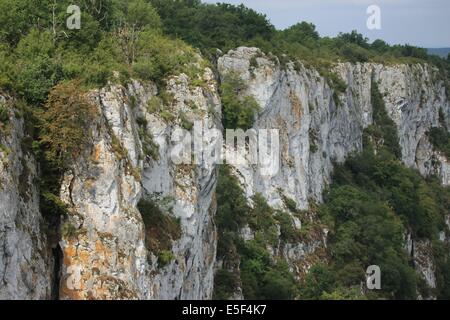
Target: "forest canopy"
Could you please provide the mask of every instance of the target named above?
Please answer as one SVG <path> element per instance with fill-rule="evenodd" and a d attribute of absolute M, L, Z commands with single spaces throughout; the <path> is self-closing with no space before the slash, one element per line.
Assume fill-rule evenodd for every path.
<path fill-rule="evenodd" d="M 217 48 L 225 52 L 239 46 L 254 46 L 278 56 L 282 63 L 290 59 L 299 59 L 304 63 L 322 70 L 339 61 L 363 62 L 368 61 L 387 63 L 405 63 L 428 62 L 437 65 L 446 80 L 450 64 L 448 60 L 428 55 L 425 49 L 407 45 L 389 45 L 380 39 L 371 43 L 358 32 L 342 33 L 333 38 L 320 36 L 312 23 L 300 22 L 284 30 L 277 30 L 266 16 L 242 5 L 218 4 L 205 4 L 198 0 L 101 0 L 97 1 L 85 0 L 79 2 L 81 13 L 81 30 L 71 30 L 67 28 L 66 21 L 70 16 L 66 9 L 72 4 L 70 0 L 0 0 L 0 12 L 0 86 L 18 93 L 32 104 L 42 104 L 51 88 L 61 81 L 79 79 L 88 87 L 105 85 L 109 81 L 114 80 L 113 71 L 118 71 L 123 80 L 131 77 L 142 78 L 159 82 L 170 73 L 179 72 L 196 47 L 214 61 Z"/>

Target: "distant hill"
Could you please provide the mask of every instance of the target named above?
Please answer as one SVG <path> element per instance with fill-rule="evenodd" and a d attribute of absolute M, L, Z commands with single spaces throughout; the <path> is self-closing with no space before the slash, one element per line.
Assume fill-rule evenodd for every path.
<path fill-rule="evenodd" d="M 450 48 L 430 48 L 428 49 L 427 49 L 429 54 L 436 55 L 446 58 L 450 52 Z"/>

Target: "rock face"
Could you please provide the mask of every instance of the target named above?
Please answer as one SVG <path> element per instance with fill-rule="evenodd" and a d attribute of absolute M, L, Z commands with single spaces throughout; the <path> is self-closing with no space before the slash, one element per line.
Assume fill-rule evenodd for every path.
<path fill-rule="evenodd" d="M 350 88 L 345 95 L 339 96 L 340 102 L 334 102 L 333 91 L 317 71 L 307 69 L 300 64 L 290 63 L 282 67 L 278 61 L 263 54 L 258 48 L 241 48 L 230 52 L 219 59 L 218 68 L 222 78 L 231 73 L 239 75 L 248 85 L 246 94 L 254 97 L 262 109 L 254 125 L 254 129 L 275 129 L 279 131 L 280 145 L 279 170 L 268 174 L 262 171 L 260 166 L 255 166 L 245 161 L 235 167 L 239 179 L 249 199 L 256 193 L 262 194 L 272 208 L 287 210 L 284 198 L 289 198 L 295 201 L 299 209 L 307 210 L 311 204 L 321 202 L 324 188 L 329 184 L 334 161 L 342 162 L 350 153 L 362 150 L 362 132 L 372 121 L 371 91 L 372 65 L 338 65 L 336 72 L 345 77 Z M 327 230 L 323 228 L 319 228 L 302 243 L 290 243 L 272 249 L 273 254 L 284 258 L 297 276 L 301 276 L 321 257 L 325 247 Z M 316 222 L 317 218 L 312 214 L 307 222 Z M 301 221 L 294 226 L 301 229 Z M 251 59 L 256 59 L 257 65 L 251 63 Z"/>
<path fill-rule="evenodd" d="M 145 290 L 146 260 L 147 255 L 144 244 L 144 228 L 141 216 L 136 207 L 142 193 L 139 177 L 139 169 L 143 164 L 138 159 L 141 144 L 137 134 L 137 129 L 128 96 L 129 92 L 124 88 L 119 86 L 106 88 L 93 94 L 99 113 L 92 126 L 93 136 L 92 146 L 65 177 L 61 190 L 61 199 L 70 207 L 68 220 L 63 222 L 63 238 L 60 244 L 63 252 L 62 274 L 60 284 L 60 299 L 132 299 L 143 298 Z"/>
<path fill-rule="evenodd" d="M 204 87 L 193 87 L 185 74 L 169 79 L 167 91 L 174 97 L 169 111 L 179 117 L 170 127 L 160 116 L 143 112 L 149 124 L 149 128 L 159 148 L 159 159 L 144 167 L 142 178 L 142 185 L 147 194 L 157 193 L 175 198 L 174 214 L 181 221 L 182 235 L 172 248 L 175 260 L 160 272 L 152 268 L 151 273 L 155 275 L 151 282 L 150 297 L 160 299 L 208 299 L 212 298 L 213 282 L 213 269 L 215 258 L 217 237 L 213 221 L 216 209 L 215 196 L 215 188 L 217 180 L 216 162 L 206 155 L 196 157 L 192 164 L 192 154 L 178 154 L 176 147 L 182 141 L 184 153 L 189 152 L 191 143 L 200 141 L 205 146 L 220 144 L 221 140 L 220 122 L 221 106 L 217 91 L 217 86 L 211 70 L 207 69 L 203 75 Z M 186 132 L 194 123 L 196 132 Z M 207 134 L 209 130 L 216 130 L 217 135 Z M 206 134 L 197 133 L 199 127 Z M 179 122 L 180 117 L 184 123 Z"/>
<path fill-rule="evenodd" d="M 321 202 L 324 189 L 329 183 L 334 162 L 343 162 L 349 154 L 362 150 L 363 130 L 372 124 L 372 111 L 371 92 L 372 82 L 376 81 L 384 100 L 389 115 L 397 125 L 403 161 L 407 166 L 417 168 L 425 176 L 432 174 L 440 176 L 443 184 L 449 185 L 449 161 L 432 147 L 427 136 L 429 129 L 440 125 L 439 112 L 443 113 L 448 128 L 450 109 L 443 82 L 439 80 L 437 70 L 427 65 L 397 65 L 391 66 L 369 63 L 338 63 L 332 71 L 347 83 L 346 91 L 336 95 L 325 79 L 318 72 L 305 68 L 301 63 L 289 63 L 283 66 L 274 58 L 266 55 L 256 48 L 241 47 L 221 57 L 218 62 L 219 72 L 222 78 L 230 74 L 236 74 L 249 85 L 244 95 L 252 95 L 262 107 L 253 129 L 277 129 L 280 136 L 280 149 L 279 170 L 270 175 L 263 174 L 260 166 L 255 166 L 245 160 L 233 167 L 249 199 L 256 193 L 262 194 L 271 206 L 278 209 L 287 209 L 282 198 L 287 197 L 295 200 L 299 208 L 306 209 L 315 202 Z M 304 243 L 288 244 L 281 254 L 290 264 L 292 269 L 300 273 L 299 264 L 308 269 L 306 253 L 317 256 L 326 243 L 326 229 L 313 239 Z M 415 257 L 418 271 L 423 275 L 430 287 L 435 287 L 432 264 L 426 250 L 416 249 Z"/>
<path fill-rule="evenodd" d="M 257 48 L 241 47 L 219 58 L 218 68 L 222 77 L 230 73 L 238 74 L 248 85 L 247 94 L 253 96 L 259 103 L 263 111 L 259 115 L 254 126 L 256 130 L 263 128 L 279 130 L 281 151 L 280 170 L 272 176 L 262 176 L 260 171 L 244 165 L 238 168 L 249 196 L 256 192 L 263 194 L 272 206 L 282 206 L 282 198 L 279 191 L 297 201 L 300 208 L 307 208 L 310 200 L 321 201 L 323 189 L 330 181 L 333 161 L 343 162 L 350 153 L 361 151 L 363 130 L 372 123 L 371 87 L 373 78 L 379 84 L 379 88 L 384 97 L 388 112 L 398 128 L 403 160 L 406 165 L 420 169 L 424 175 L 435 173 L 441 175 L 443 184 L 448 184 L 449 162 L 442 156 L 435 152 L 428 141 L 426 133 L 430 128 L 439 126 L 439 110 L 443 109 L 448 124 L 450 110 L 442 81 L 437 80 L 437 71 L 430 66 L 414 65 L 385 66 L 371 63 L 340 63 L 332 70 L 348 84 L 346 92 L 338 96 L 340 101 L 334 101 L 333 90 L 317 71 L 307 69 L 301 64 L 289 63 L 285 66 L 281 66 L 276 59 L 266 56 Z M 431 163 L 435 156 L 439 158 L 441 164 L 433 167 Z M 257 66 L 251 63 L 252 58 L 257 60 Z"/>
<path fill-rule="evenodd" d="M 361 148 L 362 129 L 370 123 L 370 100 L 353 103 L 347 108 L 337 108 L 332 98 L 332 92 L 319 73 L 302 68 L 298 73 L 291 64 L 284 69 L 276 62 L 266 57 L 256 48 L 238 48 L 219 60 L 219 70 L 222 75 L 232 72 L 239 74 L 248 85 L 248 93 L 256 98 L 263 110 L 255 123 L 254 129 L 266 128 L 279 130 L 281 151 L 280 170 L 272 176 L 262 176 L 258 169 L 240 167 L 239 171 L 244 178 L 243 184 L 247 186 L 249 196 L 256 192 L 263 194 L 273 206 L 282 206 L 282 195 L 277 191 L 281 188 L 286 196 L 296 200 L 301 209 L 307 209 L 310 197 L 320 200 L 323 188 L 329 181 L 329 176 L 332 169 L 331 159 L 344 160 L 346 155 Z M 370 73 L 360 72 L 361 90 L 370 90 Z M 251 70 L 250 59 L 257 56 L 258 68 Z M 312 144 L 315 144 L 317 151 L 311 152 Z M 316 140 L 309 139 L 314 134 Z"/>
<path fill-rule="evenodd" d="M 441 110 L 444 116 L 444 121 L 448 129 L 450 122 L 450 107 L 443 83 L 438 77 L 438 70 L 431 66 L 418 64 L 410 66 L 404 65 L 388 66 L 374 65 L 376 80 L 379 84 L 379 90 L 384 95 L 384 99 L 389 115 L 397 125 L 403 161 L 408 166 L 418 168 L 423 175 L 437 174 L 444 185 L 450 185 L 450 162 L 438 152 L 434 151 L 428 140 L 427 133 L 430 128 L 440 126 L 439 111 Z"/>
<path fill-rule="evenodd" d="M 199 121 L 213 129 L 219 123 L 210 115 L 220 115 L 220 103 L 211 71 L 207 68 L 203 75 L 204 87 L 193 87 L 185 74 L 170 79 L 166 91 L 174 97 L 169 105 L 165 106 L 173 117 L 169 121 L 158 114 L 149 112 L 149 102 L 157 94 L 155 86 L 145 86 L 138 82 L 133 82 L 126 88 L 119 86 L 110 86 L 92 94 L 101 115 L 92 126 L 93 134 L 92 148 L 76 164 L 71 173 L 66 175 L 61 191 L 61 199 L 70 206 L 70 217 L 66 223 L 73 231 L 60 242 L 64 255 L 61 282 L 61 299 L 207 299 L 212 297 L 213 278 L 216 244 L 216 235 L 214 226 L 216 170 L 214 163 L 202 158 L 197 164 L 174 164 L 172 155 L 176 142 L 174 132 L 182 130 L 182 123 Z M 179 219 L 182 232 L 181 237 L 173 243 L 171 262 L 162 268 L 158 267 L 157 257 L 145 247 L 145 226 L 137 206 L 140 198 L 153 194 L 170 195 L 174 200 L 173 214 Z M 144 153 L 145 136 L 152 138 L 157 155 L 155 160 Z"/>
<path fill-rule="evenodd" d="M 23 146 L 25 137 L 24 121 L 16 117 L 14 107 L 14 100 L 7 97 L 0 96 L 0 104 L 8 109 L 9 119 L 4 123 L 0 123 L 0 278 L 0 299 L 48 299 L 52 297 L 53 265 L 51 250 L 48 249 L 46 233 L 42 226 L 43 219 L 39 210 L 39 193 L 35 182 L 38 174 L 36 163 L 32 155 Z"/>
<path fill-rule="evenodd" d="M 64 176 L 60 196 L 68 208 L 68 214 L 61 222 L 61 258 L 52 256 L 52 249 L 42 225 L 42 215 L 39 211 L 39 195 L 35 181 L 38 177 L 38 168 L 31 154 L 23 149 L 24 123 L 10 112 L 8 125 L 0 127 L 0 273 L 0 299 L 46 299 L 58 296 L 62 299 L 211 299 L 213 290 L 214 268 L 220 268 L 223 261 L 216 262 L 217 235 L 213 221 L 216 209 L 215 190 L 217 179 L 217 168 L 213 154 L 216 147 L 221 145 L 221 104 L 215 79 L 211 70 L 207 68 L 196 78 L 190 78 L 184 74 L 170 78 L 163 93 L 153 84 L 132 81 L 125 86 L 113 85 L 91 92 L 90 96 L 99 116 L 92 120 L 90 146 Z M 253 96 L 262 108 L 253 129 L 276 129 L 279 133 L 280 143 L 279 158 L 270 163 L 276 170 L 267 172 L 244 157 L 233 169 L 249 199 L 257 193 L 263 195 L 271 207 L 288 211 L 286 198 L 294 200 L 298 208 L 307 212 L 308 224 L 317 220 L 311 206 L 322 201 L 323 191 L 330 182 L 334 162 L 343 162 L 351 153 L 361 151 L 363 130 L 372 124 L 371 90 L 373 81 L 377 82 L 389 115 L 397 125 L 404 164 L 419 170 L 424 175 L 438 174 L 444 184 L 450 185 L 450 161 L 432 147 L 426 134 L 429 129 L 440 125 L 439 110 L 443 114 L 446 125 L 450 128 L 450 106 L 436 69 L 426 65 L 402 65 L 386 66 L 370 63 L 339 63 L 332 70 L 348 85 L 344 93 L 336 93 L 317 71 L 306 68 L 300 63 L 281 65 L 277 59 L 263 53 L 259 49 L 241 47 L 222 56 L 218 61 L 219 79 L 231 73 L 238 74 L 249 86 L 243 94 Z M 170 196 L 173 203 L 173 217 L 180 223 L 181 235 L 171 242 L 171 255 L 163 265 L 160 256 L 147 247 L 147 228 L 138 207 L 140 201 L 154 195 Z M 318 260 L 323 259 L 328 229 L 316 224 L 313 235 L 298 243 L 288 243 L 268 248 L 272 255 L 283 257 L 299 278 Z M 431 288 L 436 286 L 435 267 L 429 255 L 429 243 L 408 239 L 407 246 L 416 263 L 417 268 Z M 249 241 L 254 237 L 253 231 L 246 226 L 241 232 L 242 239 Z M 199 155 L 195 147 L 200 141 L 209 151 Z M 293 215 L 294 228 L 301 229 L 304 222 Z M 193 146 L 192 153 L 180 153 L 180 141 L 186 150 Z M 10 103 L 10 99 L 0 97 L 0 104 Z M 235 298 L 244 298 L 238 287 Z M 52 284 L 59 279 L 59 291 Z M 188 134 L 186 129 L 193 130 L 193 135 Z"/>

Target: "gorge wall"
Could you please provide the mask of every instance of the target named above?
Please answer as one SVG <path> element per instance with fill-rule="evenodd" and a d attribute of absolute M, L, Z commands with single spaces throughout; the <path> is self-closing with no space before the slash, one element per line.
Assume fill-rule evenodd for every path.
<path fill-rule="evenodd" d="M 24 125 L 20 115 L 14 115 L 14 100 L 4 96 L 1 103 L 10 105 L 9 128 L 1 128 L 0 175 L 0 299 L 51 299 L 56 294 L 59 299 L 211 299 L 213 294 L 214 270 L 220 267 L 220 261 L 216 261 L 217 234 L 214 219 L 216 210 L 215 189 L 217 181 L 217 165 L 207 156 L 195 164 L 176 164 L 171 161 L 177 142 L 173 140 L 174 134 L 181 129 L 190 130 L 195 121 L 201 121 L 206 128 L 221 130 L 221 104 L 218 84 L 211 69 L 206 68 L 194 79 L 183 74 L 169 78 L 164 93 L 153 84 L 133 81 L 125 85 L 113 85 L 91 92 L 90 97 L 100 116 L 92 120 L 92 140 L 89 147 L 64 176 L 60 196 L 69 213 L 62 219 L 59 246 L 62 256 L 55 255 L 42 222 L 45 212 L 40 212 L 37 180 L 39 169 L 31 152 L 23 150 Z M 434 68 L 427 65 L 385 65 L 370 63 L 338 63 L 333 70 L 347 85 L 346 91 L 338 94 L 318 72 L 299 63 L 280 64 L 276 58 L 264 54 L 259 49 L 241 47 L 220 57 L 217 65 L 219 80 L 229 73 L 235 73 L 249 85 L 243 94 L 253 96 L 262 108 L 253 129 L 278 129 L 280 133 L 280 160 L 278 173 L 268 176 L 249 163 L 234 166 L 233 171 L 249 199 L 257 193 L 261 194 L 272 208 L 287 210 L 285 198 L 293 199 L 300 210 L 307 210 L 315 203 L 320 203 L 325 189 L 330 183 L 333 163 L 344 161 L 351 153 L 361 151 L 363 132 L 372 122 L 371 85 L 376 81 L 385 102 L 388 113 L 397 126 L 403 161 L 407 166 L 416 168 L 424 175 L 436 174 L 446 186 L 450 184 L 450 162 L 433 148 L 427 137 L 428 129 L 440 126 L 439 109 L 444 115 L 446 125 L 450 129 L 450 108 L 443 84 Z M 171 208 L 167 213 L 180 230 L 169 242 L 170 248 L 159 255 L 149 250 L 148 239 L 156 236 L 139 210 L 140 200 L 169 198 Z M 320 226 L 312 237 L 301 243 L 291 243 L 269 249 L 272 253 L 287 260 L 292 271 L 301 277 L 326 247 L 327 228 Z M 417 266 L 431 288 L 434 284 L 432 261 L 422 249 Z M 213 145 L 220 142 L 219 137 L 204 135 L 204 142 Z M 246 228 L 242 233 L 244 238 L 252 238 L 252 229 Z M 410 247 L 420 251 L 426 244 L 411 245 L 414 239 L 409 240 Z M 301 229 L 303 222 L 294 216 L 295 228 Z M 313 221 L 317 218 L 311 213 L 307 218 Z"/>
<path fill-rule="evenodd" d="M 301 64 L 291 62 L 282 66 L 276 58 L 266 55 L 256 48 L 241 47 L 221 57 L 218 63 L 219 72 L 223 77 L 231 73 L 238 74 L 249 86 L 242 95 L 250 95 L 256 98 L 262 108 L 253 129 L 278 129 L 280 133 L 281 158 L 278 173 L 269 176 L 261 172 L 261 168 L 248 162 L 234 166 L 235 174 L 238 178 L 249 199 L 257 193 L 262 194 L 273 208 L 289 212 L 285 198 L 293 199 L 299 208 L 307 211 L 314 204 L 322 202 L 323 191 L 330 183 L 334 163 L 341 163 L 353 153 L 362 151 L 363 131 L 373 123 L 371 88 L 375 81 L 384 100 L 388 115 L 396 123 L 403 162 L 408 166 L 419 170 L 423 176 L 438 175 L 443 185 L 449 185 L 450 164 L 447 158 L 432 147 L 427 134 L 430 128 L 442 126 L 441 112 L 448 129 L 450 107 L 443 82 L 439 79 L 438 70 L 428 65 L 385 65 L 370 63 L 337 63 L 332 71 L 342 79 L 347 86 L 346 90 L 338 94 L 316 70 L 306 68 Z M 322 229 L 304 242 L 283 244 L 281 248 L 268 248 L 276 256 L 280 256 L 288 262 L 292 271 L 299 275 L 308 270 L 311 258 L 320 257 L 326 244 L 327 228 Z M 436 287 L 430 242 L 409 238 L 409 253 L 414 259 L 416 268 L 431 289 Z M 292 217 L 296 228 L 301 229 L 302 223 L 294 213 Z M 310 209 L 306 220 L 318 220 Z M 245 232 L 247 239 L 252 232 L 247 228 Z"/>

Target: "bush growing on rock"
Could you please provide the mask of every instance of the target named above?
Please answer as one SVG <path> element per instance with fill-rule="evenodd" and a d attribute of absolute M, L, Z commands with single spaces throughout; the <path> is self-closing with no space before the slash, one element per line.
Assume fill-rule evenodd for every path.
<path fill-rule="evenodd" d="M 179 239 L 182 233 L 180 221 L 173 216 L 172 209 L 172 205 L 173 199 L 169 197 L 161 197 L 158 193 L 141 199 L 138 204 L 138 209 L 141 214 L 144 223 L 146 234 L 146 246 L 148 250 L 158 258 L 158 266 L 163 267 L 170 263 L 174 258 L 172 251 L 173 242 Z"/>
<path fill-rule="evenodd" d="M 98 111 L 94 107 L 86 93 L 80 88 L 80 84 L 76 82 L 68 82 L 59 84 L 52 89 L 45 105 L 42 110 L 38 111 L 41 143 L 45 148 L 45 155 L 48 161 L 54 164 L 60 168 L 66 168 L 85 150 L 91 141 L 91 133 L 90 126 L 98 115 Z"/>
<path fill-rule="evenodd" d="M 0 122 L 2 126 L 6 125 L 9 121 L 9 116 L 10 118 L 9 112 L 5 104 L 4 104 L 0 102 Z"/>
<path fill-rule="evenodd" d="M 223 124 L 225 129 L 241 129 L 246 130 L 252 127 L 257 114 L 260 110 L 260 106 L 252 96 L 245 95 L 246 85 L 242 79 L 236 74 L 230 72 L 223 80 L 221 86 L 221 95 L 223 106 Z"/>

